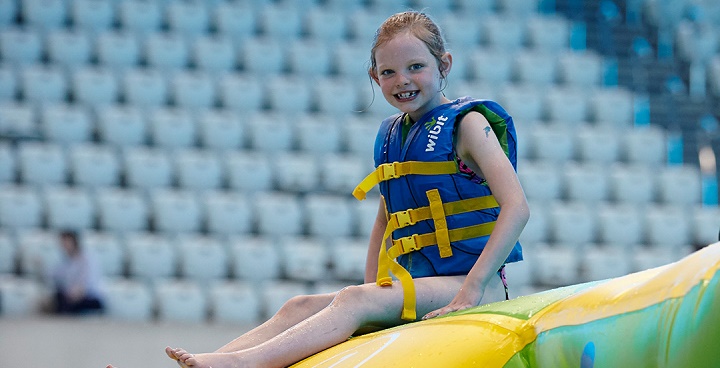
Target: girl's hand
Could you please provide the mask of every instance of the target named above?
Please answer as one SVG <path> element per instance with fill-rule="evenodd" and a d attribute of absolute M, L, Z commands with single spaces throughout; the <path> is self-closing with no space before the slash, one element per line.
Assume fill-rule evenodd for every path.
<path fill-rule="evenodd" d="M 448 313 L 467 309 L 479 305 L 484 293 L 480 288 L 470 288 L 462 287 L 458 293 L 451 302 L 451 303 L 444 307 L 431 312 L 422 317 L 422 320 L 426 320 L 432 318 L 444 315 Z"/>

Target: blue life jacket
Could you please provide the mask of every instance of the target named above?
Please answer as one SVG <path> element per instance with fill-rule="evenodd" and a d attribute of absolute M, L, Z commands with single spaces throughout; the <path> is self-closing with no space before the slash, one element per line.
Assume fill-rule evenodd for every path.
<path fill-rule="evenodd" d="M 486 118 L 513 166 L 516 170 L 516 135 L 512 119 L 503 108 L 493 101 L 472 99 L 467 97 L 437 107 L 426 114 L 410 128 L 403 143 L 403 126 L 406 114 L 393 115 L 382 122 L 375 144 L 375 170 L 352 193 L 361 200 L 369 189 L 378 184 L 387 209 L 388 221 L 385 238 L 392 237 L 392 246 L 387 250 L 383 240 L 378 264 L 378 284 L 387 285 L 392 281 L 387 273 L 392 272 L 402 283 L 405 294 L 403 318 L 414 319 L 414 286 L 407 280 L 412 276 L 419 277 L 435 275 L 460 275 L 468 273 L 484 248 L 500 211 L 488 186 L 468 170 L 460 170 L 454 147 L 456 124 L 467 112 L 477 111 Z M 517 242 L 505 262 L 522 261 L 522 248 Z M 433 268 L 429 274 L 413 272 L 413 259 Z M 398 263 L 391 261 L 397 257 Z"/>

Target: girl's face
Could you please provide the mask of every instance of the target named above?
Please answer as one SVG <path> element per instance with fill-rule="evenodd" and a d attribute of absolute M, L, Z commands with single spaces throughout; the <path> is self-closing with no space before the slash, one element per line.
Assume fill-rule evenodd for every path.
<path fill-rule="evenodd" d="M 422 41 L 409 32 L 402 32 L 397 35 L 376 49 L 375 60 L 377 66 L 375 80 L 381 88 L 384 97 L 391 105 L 408 114 L 415 122 L 424 114 L 441 104 L 449 102 L 440 92 L 441 84 L 440 66 L 427 47 Z M 445 76 L 450 69 L 452 59 L 448 52 L 441 58 Z"/>

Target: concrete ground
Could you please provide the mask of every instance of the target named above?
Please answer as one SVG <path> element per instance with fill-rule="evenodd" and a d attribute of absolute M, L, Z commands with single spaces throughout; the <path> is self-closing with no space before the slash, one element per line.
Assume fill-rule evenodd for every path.
<path fill-rule="evenodd" d="M 173 324 L 165 322 L 142 323 L 116 321 L 101 317 L 61 318 L 41 316 L 29 318 L 15 319 L 6 317 L 0 318 L 0 359 L 2 367 L 15 368 L 103 368 L 112 363 L 116 368 L 177 367 L 164 353 L 165 346 L 184 347 L 190 351 L 205 352 L 213 350 L 255 326 L 225 325 L 208 323 L 204 324 Z"/>

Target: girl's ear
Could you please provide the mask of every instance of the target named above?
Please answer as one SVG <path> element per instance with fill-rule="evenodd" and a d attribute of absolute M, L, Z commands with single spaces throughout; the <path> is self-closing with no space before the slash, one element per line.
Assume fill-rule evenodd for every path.
<path fill-rule="evenodd" d="M 379 85 L 379 79 L 376 72 L 373 68 L 369 68 L 371 69 L 368 69 L 368 74 L 373 81 L 375 81 L 375 83 Z"/>
<path fill-rule="evenodd" d="M 441 56 L 440 61 L 441 62 L 439 66 L 441 74 L 443 78 L 447 77 L 451 69 L 452 65 L 452 55 L 448 52 L 447 52 Z"/>

